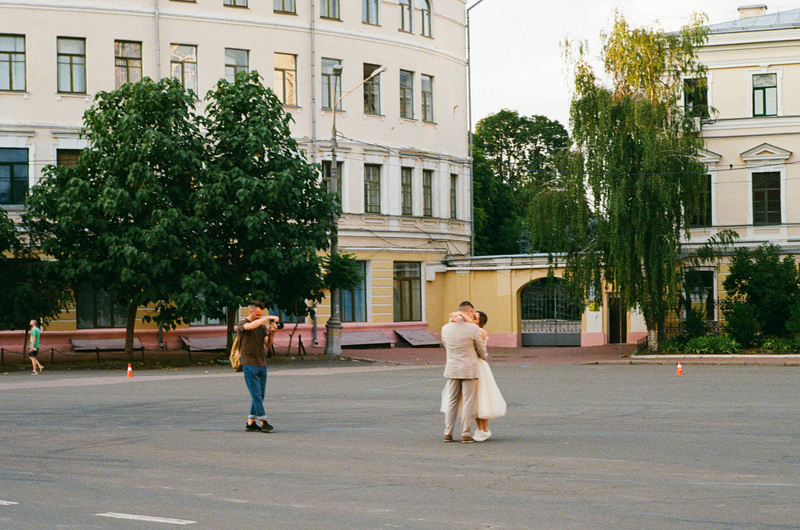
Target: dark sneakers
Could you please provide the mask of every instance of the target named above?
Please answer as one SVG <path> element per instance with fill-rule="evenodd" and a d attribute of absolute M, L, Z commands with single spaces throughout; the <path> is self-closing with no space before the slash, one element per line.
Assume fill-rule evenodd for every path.
<path fill-rule="evenodd" d="M 251 423 L 253 424 L 246 424 L 246 431 L 251 432 L 258 432 L 262 430 L 262 428 L 255 422 Z"/>
<path fill-rule="evenodd" d="M 273 430 L 273 426 L 269 424 L 267 420 L 264 420 L 262 424 L 261 431 L 265 433 L 268 433 Z"/>

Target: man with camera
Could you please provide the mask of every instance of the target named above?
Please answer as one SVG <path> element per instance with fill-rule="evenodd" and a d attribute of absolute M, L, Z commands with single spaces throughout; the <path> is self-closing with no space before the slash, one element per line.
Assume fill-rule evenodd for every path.
<path fill-rule="evenodd" d="M 252 432 L 260 431 L 266 433 L 273 430 L 273 426 L 268 423 L 263 404 L 267 379 L 266 356 L 266 350 L 269 346 L 273 327 L 277 328 L 279 317 L 269 315 L 264 303 L 258 300 L 252 300 L 248 308 L 249 313 L 247 318 L 241 320 L 236 327 L 237 333 L 241 334 L 241 363 L 246 385 L 251 396 L 251 406 L 245 429 Z"/>

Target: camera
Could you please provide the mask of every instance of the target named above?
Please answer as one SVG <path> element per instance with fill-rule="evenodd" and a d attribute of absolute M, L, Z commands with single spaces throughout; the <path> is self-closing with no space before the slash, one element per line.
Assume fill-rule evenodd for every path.
<path fill-rule="evenodd" d="M 276 324 L 277 329 L 279 329 L 279 330 L 284 328 L 284 323 L 280 321 L 277 321 Z"/>

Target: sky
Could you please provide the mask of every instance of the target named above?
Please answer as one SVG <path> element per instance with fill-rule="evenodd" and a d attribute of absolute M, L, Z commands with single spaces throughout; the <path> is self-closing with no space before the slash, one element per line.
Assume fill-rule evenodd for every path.
<path fill-rule="evenodd" d="M 693 12 L 705 12 L 711 24 L 738 19 L 737 7 L 767 4 L 768 14 L 800 7 L 800 0 L 794 4 L 761 2 L 756 0 L 573 0 L 483 0 L 478 6 L 475 0 L 469 0 L 468 6 L 476 6 L 469 11 L 473 126 L 482 118 L 504 109 L 515 110 L 525 116 L 543 115 L 569 128 L 569 106 L 571 95 L 571 80 L 565 66 L 561 44 L 565 39 L 587 41 L 592 56 L 600 53 L 600 32 L 611 27 L 615 8 L 620 8 L 630 23 L 638 27 L 648 27 L 655 24 L 666 31 L 673 31 L 688 23 Z"/>

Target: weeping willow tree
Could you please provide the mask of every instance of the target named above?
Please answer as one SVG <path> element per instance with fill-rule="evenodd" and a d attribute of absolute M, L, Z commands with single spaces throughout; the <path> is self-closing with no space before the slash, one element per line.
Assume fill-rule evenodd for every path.
<path fill-rule="evenodd" d="M 681 251 L 681 240 L 688 232 L 688 221 L 697 204 L 705 168 L 697 160 L 697 153 L 703 146 L 695 121 L 680 109 L 682 83 L 685 78 L 703 78 L 703 69 L 696 59 L 695 49 L 706 41 L 705 16 L 694 15 L 692 22 L 674 34 L 654 28 L 631 28 L 618 11 L 611 30 L 602 35 L 603 47 L 601 57 L 609 82 L 603 83 L 590 66 L 585 45 L 565 46 L 574 68 L 574 93 L 570 111 L 574 148 L 559 173 L 543 185 L 534 202 L 531 226 L 536 238 L 550 241 L 550 246 L 562 251 L 566 277 L 584 298 L 600 297 L 603 281 L 617 292 L 625 309 L 639 308 L 645 319 L 651 351 L 657 351 L 658 330 L 667 313 L 674 308 L 681 289 L 681 271 L 676 259 Z"/>

